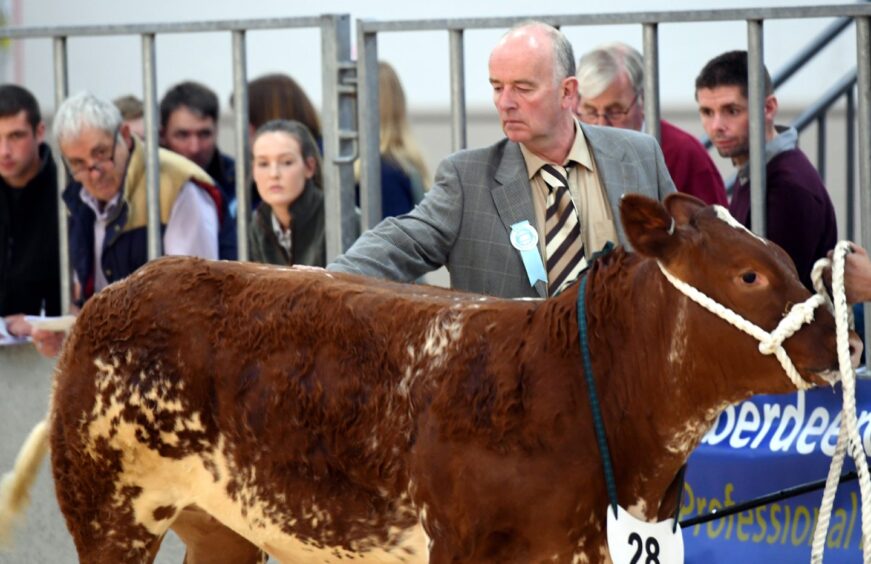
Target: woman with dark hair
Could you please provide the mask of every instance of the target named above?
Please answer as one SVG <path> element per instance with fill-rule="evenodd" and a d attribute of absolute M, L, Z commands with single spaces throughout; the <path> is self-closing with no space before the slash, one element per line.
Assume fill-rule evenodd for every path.
<path fill-rule="evenodd" d="M 278 73 L 273 73 L 258 77 L 248 83 L 248 109 L 249 137 L 253 140 L 258 129 L 268 122 L 275 120 L 297 121 L 306 127 L 314 138 L 319 152 L 323 151 L 322 136 L 318 114 L 303 88 L 289 75 Z M 260 201 L 260 196 L 255 186 L 252 186 L 251 199 L 252 208 L 256 208 Z M 230 107 L 234 107 L 234 96 L 230 95 Z"/>
<path fill-rule="evenodd" d="M 252 138 L 252 169 L 254 182 L 261 200 L 255 211 L 248 235 L 251 261 L 282 265 L 299 264 L 324 267 L 326 263 L 324 201 L 322 188 L 321 159 L 317 145 L 309 129 L 299 121 L 273 120 L 260 126 Z"/>
<path fill-rule="evenodd" d="M 320 148 L 322 141 L 322 136 L 318 114 L 302 87 L 292 78 L 288 75 L 275 73 L 262 76 L 250 82 L 248 86 L 248 92 L 249 120 L 252 130 L 256 130 L 266 123 L 273 120 L 295 120 L 306 126 L 317 142 Z"/>

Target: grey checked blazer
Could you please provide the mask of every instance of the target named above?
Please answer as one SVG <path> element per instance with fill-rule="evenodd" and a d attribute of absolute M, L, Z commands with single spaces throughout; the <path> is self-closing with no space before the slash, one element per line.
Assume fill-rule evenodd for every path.
<path fill-rule="evenodd" d="M 434 186 L 420 204 L 408 214 L 386 219 L 360 237 L 348 251 L 329 266 L 328 270 L 348 272 L 399 281 L 411 281 L 443 265 L 449 270 L 452 288 L 503 297 L 545 297 L 546 291 L 544 282 L 531 286 L 518 251 L 508 242 L 512 224 L 525 220 L 536 225 L 530 185 L 524 159 L 518 144 L 504 139 L 488 148 L 460 151 L 443 160 L 438 169 Z M 615 218 L 619 217 L 619 200 L 624 193 L 637 192 L 660 200 L 676 190 L 664 163 L 660 148 L 653 137 L 633 131 L 615 128 L 582 125 Z M 622 226 L 618 220 L 616 227 L 620 243 L 627 244 Z"/>

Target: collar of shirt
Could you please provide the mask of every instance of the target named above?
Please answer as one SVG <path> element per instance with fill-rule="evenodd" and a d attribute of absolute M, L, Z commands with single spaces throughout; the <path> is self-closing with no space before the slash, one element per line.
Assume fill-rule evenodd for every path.
<path fill-rule="evenodd" d="M 112 215 L 121 198 L 120 190 L 103 208 L 101 212 L 99 201 L 88 193 L 86 189 L 83 186 L 80 192 L 80 198 L 87 206 L 93 210 L 98 220 L 105 221 Z"/>
<path fill-rule="evenodd" d="M 271 213 L 271 222 L 273 231 L 280 245 L 290 254 L 292 246 L 292 228 L 285 231 L 282 228 L 275 214 Z"/>
<path fill-rule="evenodd" d="M 592 157 L 582 129 L 576 119 L 575 122 L 575 135 L 573 143 L 566 160 L 566 163 L 573 162 L 578 164 L 592 171 L 594 170 Z M 528 149 L 521 143 L 520 148 L 523 155 L 527 170 L 529 179 L 532 179 L 538 172 L 541 167 L 546 164 L 555 164 L 543 159 Z M 563 167 L 565 163 L 560 163 Z"/>
<path fill-rule="evenodd" d="M 798 145 L 798 134 L 795 128 L 791 127 L 776 125 L 775 128 L 777 135 L 770 140 L 766 141 L 764 149 L 766 164 L 776 156 L 783 152 L 796 149 Z M 743 185 L 748 183 L 750 178 L 749 161 L 739 169 L 737 175 L 738 182 Z"/>

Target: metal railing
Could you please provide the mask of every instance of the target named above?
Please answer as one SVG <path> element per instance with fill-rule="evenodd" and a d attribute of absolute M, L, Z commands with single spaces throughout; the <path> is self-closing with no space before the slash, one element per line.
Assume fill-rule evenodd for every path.
<path fill-rule="evenodd" d="M 353 129 L 355 86 L 348 73 L 355 69 L 350 57 L 350 17 L 346 15 L 322 15 L 309 17 L 124 25 L 101 25 L 66 27 L 18 27 L 0 28 L 0 38 L 17 39 L 50 38 L 53 43 L 55 102 L 58 107 L 68 96 L 67 42 L 72 38 L 140 35 L 142 44 L 142 57 L 148 215 L 148 255 L 151 260 L 161 255 L 160 214 L 158 192 L 158 98 L 156 90 L 157 67 L 155 43 L 159 35 L 185 33 L 228 32 L 232 37 L 233 96 L 235 120 L 237 235 L 240 261 L 248 258 L 247 236 L 251 214 L 249 177 L 247 72 L 246 67 L 246 34 L 253 31 L 315 28 L 320 30 L 322 58 L 323 173 L 327 226 L 327 256 L 329 261 L 352 244 L 356 232 L 353 161 L 356 157 L 357 135 Z M 60 200 L 59 209 L 62 304 L 63 311 L 70 311 L 71 281 L 65 206 Z M 58 165 L 58 198 L 68 182 L 61 158 L 56 154 Z"/>
<path fill-rule="evenodd" d="M 158 35 L 178 33 L 228 32 L 232 37 L 237 168 L 238 232 L 240 259 L 247 259 L 247 232 L 250 218 L 247 109 L 246 33 L 261 30 L 318 28 L 321 33 L 323 92 L 322 107 L 328 261 L 352 244 L 357 227 L 354 209 L 354 177 L 352 164 L 359 153 L 362 219 L 364 230 L 381 219 L 378 65 L 378 37 L 380 33 L 442 30 L 448 33 L 450 61 L 451 137 L 454 151 L 467 147 L 464 53 L 464 32 L 469 29 L 505 29 L 530 17 L 470 18 L 394 21 L 358 20 L 357 31 L 358 61 L 350 61 L 350 21 L 348 15 L 326 15 L 314 17 L 153 24 L 58 27 L 28 27 L 0 29 L 0 39 L 49 38 L 53 41 L 55 98 L 58 105 L 68 96 L 67 43 L 71 38 L 116 35 L 139 35 L 141 39 L 145 111 L 149 216 L 149 257 L 160 254 L 159 207 L 157 196 L 157 110 L 155 41 Z M 839 19 L 823 33 L 819 42 L 805 48 L 774 80 L 779 83 L 794 73 L 799 61 L 829 41 L 853 21 L 857 27 L 857 61 L 855 105 L 858 111 L 859 191 L 850 188 L 849 205 L 858 197 L 862 217 L 871 218 L 871 128 L 869 124 L 871 97 L 871 58 L 869 44 L 870 4 L 772 8 L 559 15 L 545 15 L 534 18 L 562 27 L 636 24 L 642 27 L 645 70 L 645 113 L 652 135 L 659 137 L 659 23 L 746 21 L 750 63 L 749 99 L 756 110 L 751 114 L 751 218 L 756 230 L 764 233 L 764 140 L 762 106 L 763 25 L 765 20 L 833 17 Z M 59 211 L 64 309 L 69 307 L 70 272 L 67 252 L 64 205 Z M 861 243 L 871 248 L 871 229 L 866 229 Z M 848 103 L 848 127 L 855 127 L 852 106 Z M 58 182 L 59 193 L 68 181 L 61 171 Z M 855 233 L 851 222 L 848 233 Z M 355 115 L 359 133 L 354 129 Z"/>

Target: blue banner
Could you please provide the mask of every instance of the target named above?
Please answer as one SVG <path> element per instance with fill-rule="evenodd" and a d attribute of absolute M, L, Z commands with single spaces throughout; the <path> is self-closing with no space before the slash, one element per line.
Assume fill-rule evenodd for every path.
<path fill-rule="evenodd" d="M 681 519 L 703 514 L 808 482 L 825 479 L 835 447 L 840 423 L 841 392 L 839 387 L 800 392 L 781 396 L 759 396 L 726 409 L 689 460 L 681 506 Z M 823 489 L 797 497 L 779 501 L 734 515 L 685 529 L 686 562 L 702 564 L 745 562 L 806 563 L 810 561 L 811 547 Z M 857 481 L 839 485 L 827 537 L 825 563 L 853 563 L 861 561 L 861 501 Z M 871 452 L 871 382 L 862 380 L 857 385 L 859 428 L 866 453 Z M 848 455 L 842 473 L 855 469 Z"/>

